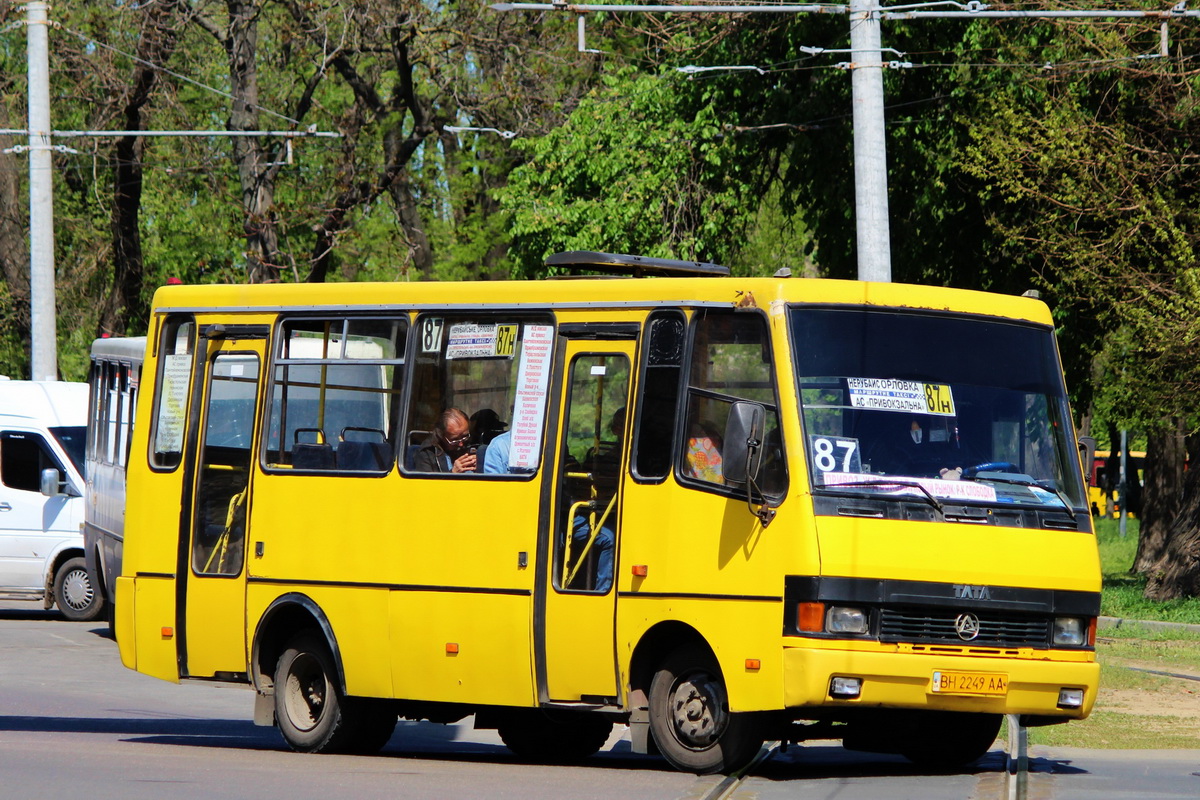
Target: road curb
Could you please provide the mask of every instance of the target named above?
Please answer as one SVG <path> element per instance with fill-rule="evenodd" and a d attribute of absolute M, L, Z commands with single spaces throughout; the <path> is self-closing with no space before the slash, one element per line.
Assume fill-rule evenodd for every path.
<path fill-rule="evenodd" d="M 1118 629 L 1124 626 L 1130 626 L 1148 629 L 1170 630 L 1185 631 L 1200 634 L 1200 625 L 1196 624 L 1176 623 L 1169 622 L 1137 620 L 1103 616 L 1099 616 L 1098 621 L 1098 629 Z"/>

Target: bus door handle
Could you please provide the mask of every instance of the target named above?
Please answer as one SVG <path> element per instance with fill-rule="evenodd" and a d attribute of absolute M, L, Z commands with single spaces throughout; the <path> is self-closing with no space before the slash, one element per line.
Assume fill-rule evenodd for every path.
<path fill-rule="evenodd" d="M 11 511 L 12 507 L 9 503 L 4 501 L 0 501 L 0 512 L 5 511 Z"/>

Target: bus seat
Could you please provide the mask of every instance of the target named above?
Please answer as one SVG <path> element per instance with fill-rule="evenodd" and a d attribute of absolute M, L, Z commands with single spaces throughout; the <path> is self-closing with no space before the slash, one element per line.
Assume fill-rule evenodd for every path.
<path fill-rule="evenodd" d="M 384 442 L 386 439 L 386 435 L 382 429 L 356 426 L 347 426 L 341 429 L 339 437 L 339 441 L 375 442 Z"/>
<path fill-rule="evenodd" d="M 358 471 L 377 471 L 386 469 L 389 465 L 390 455 L 386 442 L 371 442 L 347 440 L 339 444 L 336 451 L 336 464 L 339 469 Z"/>
<path fill-rule="evenodd" d="M 316 444 L 312 443 L 298 443 L 293 446 L 292 453 L 292 464 L 295 469 L 330 470 L 334 468 L 334 452 L 332 446 L 327 443 Z"/>
<path fill-rule="evenodd" d="M 474 470 L 476 472 L 482 473 L 484 470 L 484 464 L 485 456 L 488 445 L 486 444 L 479 444 L 476 449 L 476 464 Z"/>
<path fill-rule="evenodd" d="M 421 448 L 421 444 L 411 444 L 406 446 L 404 457 L 404 467 L 410 470 L 414 467 L 416 455 Z"/>
<path fill-rule="evenodd" d="M 303 427 L 301 428 L 296 428 L 293 434 L 295 444 L 322 444 L 326 443 L 326 438 L 322 429 L 315 427 Z M 312 441 L 301 442 L 302 436 L 311 436 Z"/>
<path fill-rule="evenodd" d="M 415 429 L 409 431 L 407 435 L 408 442 L 403 452 L 403 467 L 407 470 L 413 469 L 417 452 L 421 449 L 422 446 L 433 437 L 433 431 Z"/>

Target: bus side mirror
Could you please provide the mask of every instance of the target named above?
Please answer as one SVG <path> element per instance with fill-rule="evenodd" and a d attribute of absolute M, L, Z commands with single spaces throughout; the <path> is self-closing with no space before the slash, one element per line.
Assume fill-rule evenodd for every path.
<path fill-rule="evenodd" d="M 1088 436 L 1079 438 L 1077 443 L 1084 476 L 1086 483 L 1090 484 L 1094 467 L 1094 461 L 1097 444 L 1095 438 Z"/>
<path fill-rule="evenodd" d="M 754 497 L 757 492 L 756 482 L 759 475 L 764 447 L 766 412 L 761 404 L 740 401 L 732 404 L 726 424 L 722 457 L 724 481 L 729 485 L 746 487 L 747 503 L 752 513 L 758 517 L 764 528 L 769 525 L 776 513 L 765 500 L 757 509 L 754 505 Z"/>
<path fill-rule="evenodd" d="M 726 483 L 739 485 L 756 480 L 761 459 L 765 422 L 765 410 L 760 404 L 745 402 L 734 402 L 727 420 L 724 436 L 723 473 Z"/>

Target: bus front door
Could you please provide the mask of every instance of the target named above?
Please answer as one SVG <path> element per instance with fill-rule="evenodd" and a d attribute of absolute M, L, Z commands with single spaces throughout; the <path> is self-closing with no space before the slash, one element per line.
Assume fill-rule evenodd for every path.
<path fill-rule="evenodd" d="M 540 684 L 542 701 L 583 702 L 611 702 L 618 694 L 614 646 L 616 557 L 621 527 L 621 479 L 626 458 L 626 415 L 635 342 L 586 341 L 568 341 L 565 350 L 565 371 L 559 419 L 558 452 L 549 540 L 549 560 L 545 586 Z"/>
<path fill-rule="evenodd" d="M 253 440 L 261 370 L 264 359 L 264 340 L 210 340 L 202 408 L 190 522 L 190 549 L 182 664 L 185 674 L 194 678 L 246 673 L 248 661 L 245 626 L 245 542 L 254 458 Z"/>

